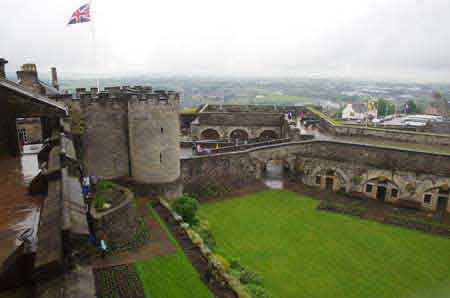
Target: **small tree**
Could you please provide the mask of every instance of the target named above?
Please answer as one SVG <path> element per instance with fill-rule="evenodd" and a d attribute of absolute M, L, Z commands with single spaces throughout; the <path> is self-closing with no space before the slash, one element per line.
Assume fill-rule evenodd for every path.
<path fill-rule="evenodd" d="M 395 113 L 395 107 L 394 103 L 382 98 L 379 98 L 377 101 L 377 105 L 378 115 L 384 117 Z"/>
<path fill-rule="evenodd" d="M 198 223 L 198 218 L 197 220 L 196 214 L 198 210 L 198 202 L 195 198 L 187 196 L 188 195 L 183 195 L 182 197 L 178 199 L 172 204 L 172 208 L 182 217 L 184 221 L 191 225 L 194 225 Z"/>

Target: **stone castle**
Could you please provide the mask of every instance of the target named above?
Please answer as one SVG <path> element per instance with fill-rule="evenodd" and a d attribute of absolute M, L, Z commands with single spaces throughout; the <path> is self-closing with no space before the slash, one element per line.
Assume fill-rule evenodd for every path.
<path fill-rule="evenodd" d="M 0 291 L 28 284 L 37 293 L 35 297 L 49 297 L 47 290 L 60 290 L 49 282 L 60 278 L 66 273 L 68 287 L 79 276 L 69 270 L 78 239 L 86 239 L 90 233 L 80 192 L 72 189 L 79 181 L 80 172 L 73 170 L 82 164 L 85 174 L 122 182 L 147 196 L 153 193 L 172 199 L 181 196 L 182 192 L 195 193 L 208 188 L 220 188 L 237 189 L 258 184 L 271 162 L 279 161 L 293 183 L 306 185 L 329 191 L 345 193 L 441 216 L 448 219 L 450 211 L 450 172 L 449 135 L 383 129 L 339 124 L 334 122 L 314 107 L 300 106 L 237 106 L 207 105 L 199 108 L 190 123 L 188 140 L 180 141 L 180 95 L 173 91 L 154 90 L 146 86 L 107 87 L 103 90 L 78 88 L 73 96 L 59 92 L 56 70 L 52 69 L 52 86 L 39 81 L 35 64 L 25 64 L 18 73 L 19 85 L 6 79 L 4 68 L 6 60 L 0 59 L 0 102 L 4 116 L 1 120 L 0 148 L 4 147 L 17 154 L 17 118 L 37 118 L 41 120 L 44 145 L 38 156 L 42 171 L 35 181 L 39 192 L 45 196 L 32 239 L 23 239 L 19 250 L 14 247 L 0 255 Z M 130 197 L 120 208 L 112 208 L 95 218 L 97 225 L 112 238 L 133 238 L 138 226 L 137 220 L 128 220 L 136 214 Z M 292 119 L 292 115 L 302 115 L 308 123 L 315 123 L 319 131 L 303 133 L 299 119 Z M 198 142 L 210 149 L 205 153 L 181 156 L 183 146 L 189 151 Z M 388 142 L 398 142 L 402 147 L 364 142 L 369 139 L 377 139 Z M 428 145 L 443 151 L 423 151 L 421 146 Z M 7 244 L 6 240 L 15 240 L 14 235 L 5 233 L 9 238 L 1 239 L 0 244 Z M 85 274 L 91 279 L 92 269 Z M 81 297 L 95 297 L 93 293 Z"/>
<path fill-rule="evenodd" d="M 113 179 L 125 177 L 130 177 L 137 182 L 149 185 L 154 185 L 164 188 L 164 194 L 170 197 L 180 196 L 180 188 L 172 187 L 165 189 L 164 185 L 173 185 L 180 176 L 179 119 L 180 95 L 172 91 L 154 90 L 150 87 L 132 86 L 105 88 L 104 92 L 100 92 L 95 88 L 87 91 L 78 89 L 77 95 L 78 99 L 72 101 L 81 109 L 84 129 L 80 137 L 82 145 L 82 158 L 87 174 L 102 177 L 106 179 Z"/>

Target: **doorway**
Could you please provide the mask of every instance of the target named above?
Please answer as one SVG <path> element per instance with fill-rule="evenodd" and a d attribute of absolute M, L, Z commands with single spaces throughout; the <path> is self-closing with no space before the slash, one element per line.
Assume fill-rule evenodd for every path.
<path fill-rule="evenodd" d="M 328 190 L 332 191 L 333 189 L 334 183 L 334 179 L 330 177 L 328 177 L 326 178 L 326 182 L 325 186 L 326 190 Z"/>
<path fill-rule="evenodd" d="M 442 220 L 444 217 L 446 213 L 448 202 L 448 196 L 439 196 L 437 202 L 437 206 L 436 213 L 439 220 Z"/>
<path fill-rule="evenodd" d="M 386 186 L 380 185 L 378 185 L 377 188 L 377 192 L 376 197 L 380 202 L 384 202 L 386 198 L 387 189 Z"/>

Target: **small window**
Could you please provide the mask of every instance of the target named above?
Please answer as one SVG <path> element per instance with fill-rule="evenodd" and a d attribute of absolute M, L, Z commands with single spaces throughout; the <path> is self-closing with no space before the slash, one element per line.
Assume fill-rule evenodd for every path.
<path fill-rule="evenodd" d="M 161 128 L 161 134 L 165 133 L 164 132 L 164 128 L 162 126 Z"/>
<path fill-rule="evenodd" d="M 316 176 L 315 183 L 319 185 L 320 183 L 321 185 L 321 176 Z"/>
<path fill-rule="evenodd" d="M 432 195 L 430 194 L 425 194 L 424 197 L 424 203 L 427 204 L 431 204 L 432 202 Z"/>
<path fill-rule="evenodd" d="M 391 191 L 391 195 L 394 199 L 395 198 L 398 196 L 398 189 L 393 188 Z"/>
<path fill-rule="evenodd" d="M 373 188 L 373 185 L 371 184 L 366 184 L 366 191 L 367 193 L 371 193 Z"/>

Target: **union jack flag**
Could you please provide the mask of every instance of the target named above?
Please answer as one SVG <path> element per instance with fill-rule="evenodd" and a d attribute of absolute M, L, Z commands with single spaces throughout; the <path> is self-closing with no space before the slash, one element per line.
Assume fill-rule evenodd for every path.
<path fill-rule="evenodd" d="M 82 6 L 73 13 L 68 24 L 68 25 L 81 23 L 88 22 L 91 20 L 90 17 L 90 7 L 89 3 Z"/>

